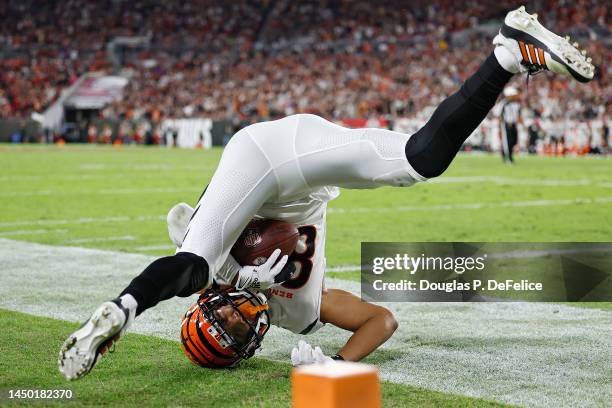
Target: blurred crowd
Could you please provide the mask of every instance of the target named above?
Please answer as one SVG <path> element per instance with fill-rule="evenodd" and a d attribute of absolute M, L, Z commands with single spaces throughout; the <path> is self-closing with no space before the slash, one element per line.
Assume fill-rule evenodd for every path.
<path fill-rule="evenodd" d="M 102 71 L 130 77 L 122 98 L 101 111 L 102 118 L 131 122 L 146 120 L 153 129 L 165 118 L 205 117 L 242 123 L 258 121 L 300 112 L 315 113 L 331 119 L 384 117 L 390 120 L 408 117 L 423 122 L 442 99 L 455 91 L 491 51 L 491 31 L 481 29 L 489 24 L 496 28 L 506 12 L 525 2 L 511 0 L 487 0 L 460 2 L 448 0 L 353 0 L 303 1 L 279 0 L 244 0 L 228 2 L 205 0 L 182 2 L 178 0 L 157 1 L 13 0 L 0 3 L 0 18 L 6 23 L 0 27 L 0 117 L 27 117 L 33 112 L 41 112 L 58 98 L 59 91 L 88 71 Z M 541 21 L 561 33 L 572 35 L 591 54 L 598 69 L 596 79 L 585 86 L 546 73 L 533 77 L 527 86 L 524 76 L 516 77 L 516 86 L 524 90 L 524 104 L 538 116 L 552 120 L 566 118 L 579 120 L 606 117 L 610 104 L 611 50 L 607 3 L 601 0 L 557 1 L 527 1 L 528 11 L 541 10 Z M 106 44 L 114 38 L 122 37 L 143 37 L 147 45 L 126 53 L 119 67 L 110 63 Z"/>
<path fill-rule="evenodd" d="M 605 31 L 607 10 L 604 1 L 537 1 L 525 2 L 510 0 L 470 0 L 459 2 L 451 0 L 389 0 L 367 1 L 362 0 L 326 1 L 293 1 L 285 0 L 272 10 L 266 30 L 262 35 L 262 39 L 275 49 L 284 45 L 299 48 L 302 43 L 316 43 L 318 48 L 333 47 L 334 43 L 374 41 L 399 42 L 410 39 L 417 34 L 423 34 L 451 32 L 472 28 L 494 19 L 502 19 L 506 12 L 523 4 L 528 4 L 528 8 L 546 11 L 543 21 L 565 32 L 599 30 L 599 25 Z"/>

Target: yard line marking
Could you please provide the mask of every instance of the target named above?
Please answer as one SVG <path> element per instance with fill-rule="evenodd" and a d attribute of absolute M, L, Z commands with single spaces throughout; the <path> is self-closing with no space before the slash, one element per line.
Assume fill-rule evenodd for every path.
<path fill-rule="evenodd" d="M 117 241 L 132 241 L 136 240 L 136 237 L 128 235 L 126 236 L 121 236 L 101 237 L 87 238 L 77 239 L 73 239 L 62 241 L 65 243 L 71 244 L 76 243 L 87 243 L 94 242 Z"/>
<path fill-rule="evenodd" d="M 375 213 L 394 212 L 442 211 L 447 210 L 512 207 L 550 206 L 582 204 L 580 205 L 597 204 L 603 204 L 612 203 L 612 197 L 596 197 L 594 198 L 579 198 L 559 200 L 536 200 L 528 201 L 479 203 L 457 204 L 439 204 L 427 206 L 408 206 L 390 207 L 352 208 L 332 207 L 327 210 L 329 214 L 362 213 L 377 212 Z M 156 216 L 120 217 L 89 217 L 73 219 L 51 220 L 35 220 L 4 222 L 0 222 L 0 228 L 15 226 L 50 225 L 75 224 L 103 222 L 125 222 L 140 221 L 163 220 L 167 219 L 165 215 L 160 215 Z"/>
<path fill-rule="evenodd" d="M 37 230 L 22 230 L 8 231 L 0 232 L 0 236 L 25 235 L 47 234 L 49 233 L 65 233 L 69 231 L 66 229 L 39 229 Z"/>
<path fill-rule="evenodd" d="M 519 250 L 500 253 L 491 253 L 487 255 L 489 259 L 501 259 L 524 258 L 538 258 L 551 255 L 566 255 L 590 253 L 610 252 L 609 248 L 602 246 L 595 246 L 590 248 L 585 248 L 544 250 Z"/>
<path fill-rule="evenodd" d="M 599 182 L 588 179 L 528 179 L 508 177 L 492 176 L 460 176 L 458 177 L 442 177 L 429 180 L 426 184 L 452 184 L 475 183 L 482 183 L 489 182 L 501 185 L 522 185 L 545 186 L 556 186 L 560 187 L 567 186 L 587 186 L 594 185 L 606 188 L 612 188 L 612 182 L 602 181 Z M 105 179 L 120 178 L 116 175 L 100 174 L 81 174 L 79 175 L 8 175 L 0 176 L 0 180 L 4 181 L 23 180 L 76 180 Z M 210 168 L 197 168 L 201 170 L 206 170 Z M 162 170 L 168 170 L 166 167 Z"/>
<path fill-rule="evenodd" d="M 448 184 L 481 183 L 489 182 L 504 185 L 523 185 L 546 186 L 585 186 L 594 185 L 607 188 L 612 188 L 612 182 L 606 181 L 596 181 L 589 179 L 530 179 L 510 177 L 494 176 L 467 176 L 447 177 L 443 177 L 435 178 L 427 181 L 427 184 Z M 115 175 L 101 174 L 81 174 L 77 175 L 6 175 L 0 176 L 0 180 L 4 181 L 21 180 L 74 180 L 119 178 Z M 166 170 L 175 168 L 171 166 L 158 168 L 146 167 L 146 165 L 139 168 L 147 169 Z M 212 168 L 208 167 L 190 167 L 184 169 L 195 170 L 208 170 Z M 117 166 L 110 167 L 132 169 L 135 167 Z M 99 169 L 96 165 L 92 165 L 91 168 Z M 108 168 L 100 168 L 101 170 Z"/>
<path fill-rule="evenodd" d="M 107 179 L 112 178 L 112 176 L 99 174 L 100 175 L 58 175 L 54 174 L 52 175 L 20 175 L 0 176 L 0 180 L 6 181 L 27 180 L 48 180 L 52 181 L 61 180 L 71 180 L 94 179 Z M 120 176 L 116 176 L 113 178 L 124 178 L 123 174 Z"/>
<path fill-rule="evenodd" d="M 445 177 L 435 178 L 426 182 L 433 184 L 466 183 L 473 183 L 492 182 L 497 184 L 510 185 L 524 185 L 547 186 L 583 186 L 595 184 L 589 179 L 526 179 L 509 177 L 491 176 L 465 176 L 463 177 Z"/>
<path fill-rule="evenodd" d="M 394 212 L 438 211 L 443 210 L 472 209 L 495 208 L 519 207 L 556 206 L 564 205 L 587 204 L 603 204 L 612 203 L 612 197 L 598 197 L 594 198 L 581 198 L 554 200 L 537 200 L 525 201 L 503 202 L 455 204 L 436 204 L 428 206 L 411 206 L 359 208 L 351 208 L 333 207 L 328 209 L 328 213 L 332 214 L 355 213 L 368 213 L 373 212 L 377 213 Z"/>
<path fill-rule="evenodd" d="M 201 191 L 201 188 L 179 188 L 170 187 L 166 188 L 145 188 L 141 189 L 131 188 L 113 188 L 97 190 L 91 193 L 98 194 L 121 194 L 144 193 L 167 193 L 186 192 Z"/>
<path fill-rule="evenodd" d="M 360 265 L 342 265 L 338 266 L 332 267 L 327 267 L 326 270 L 328 272 L 343 272 L 358 271 L 362 268 L 361 267 Z"/>
<path fill-rule="evenodd" d="M 104 217 L 85 217 L 74 219 L 44 220 L 17 221 L 0 223 L 0 228 L 16 226 L 54 225 L 78 224 L 107 222 L 121 222 L 144 221 L 151 221 L 166 220 L 166 216 L 140 216 L 132 217 L 126 216 Z"/>
<path fill-rule="evenodd" d="M 138 251 L 159 250 L 174 250 L 177 248 L 173 245 L 165 244 L 161 244 L 157 245 L 139 246 L 131 248 L 129 248 Z"/>
<path fill-rule="evenodd" d="M 54 194 L 54 191 L 50 190 L 37 190 L 37 191 L 7 192 L 0 192 L 0 197 L 7 197 L 28 196 L 44 196 Z"/>
<path fill-rule="evenodd" d="M 609 368 L 612 364 L 612 311 L 576 308 L 567 305 L 547 303 L 414 303 L 385 303 L 400 322 L 398 330 L 373 357 L 383 358 L 377 363 L 383 380 L 412 385 L 444 392 L 488 399 L 523 406 L 605 406 L 612 398 L 612 388 L 601 384 L 609 384 Z M 156 258 L 151 256 L 73 247 L 58 247 L 17 241 L 0 238 L 0 258 L 4 262 L 0 277 L 0 307 L 39 316 L 81 322 L 102 302 L 119 293 L 130 280 Z M 160 303 L 135 320 L 131 331 L 176 341 L 179 327 L 178 320 L 198 296 L 175 298 Z M 288 362 L 292 347 L 303 337 L 272 326 L 256 356 Z M 308 341 L 319 346 L 326 352 L 337 350 L 349 336 L 345 331 L 327 325 L 308 337 Z M 326 286 L 359 293 L 360 283 L 326 278 Z"/>
<path fill-rule="evenodd" d="M 96 190 L 61 191 L 55 190 L 18 191 L 8 192 L 0 192 L 0 197 L 34 196 L 63 195 L 67 195 L 102 194 L 129 194 L 152 193 L 176 193 L 201 191 L 201 188 L 176 188 L 170 187 L 168 188 L 112 188 Z"/>
<path fill-rule="evenodd" d="M 65 180 L 69 181 L 92 180 L 109 180 L 118 179 L 125 180 L 125 174 L 88 174 L 70 175 L 52 174 L 50 175 L 10 175 L 0 176 L 0 181 L 14 181 L 23 180 L 30 181 L 39 180 L 52 181 Z M 154 178 L 159 181 L 159 175 L 156 173 L 148 175 L 146 174 L 137 176 L 140 178 Z"/>
<path fill-rule="evenodd" d="M 94 171 L 116 169 L 132 170 L 157 171 L 203 171 L 215 169 L 215 166 L 205 165 L 207 166 L 200 166 L 186 165 L 179 166 L 167 164 L 118 164 L 118 165 L 102 163 L 88 163 L 79 165 L 79 169 L 84 170 L 90 170 Z"/>

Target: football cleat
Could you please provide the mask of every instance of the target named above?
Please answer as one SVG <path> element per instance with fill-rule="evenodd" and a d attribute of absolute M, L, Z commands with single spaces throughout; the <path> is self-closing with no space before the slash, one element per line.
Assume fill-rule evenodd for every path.
<path fill-rule="evenodd" d="M 59 370 L 67 380 L 75 380 L 81 378 L 90 372 L 103 354 L 123 335 L 134 319 L 135 311 L 125 308 L 119 300 L 114 300 L 102 304 L 84 324 L 65 341 L 59 352 L 58 365 Z"/>
<path fill-rule="evenodd" d="M 521 6 L 516 10 L 509 12 L 506 16 L 499 33 L 493 41 L 493 45 L 506 47 L 521 63 L 521 72 L 527 72 L 533 74 L 546 70 L 575 79 L 581 82 L 588 82 L 593 79 L 595 67 L 587 56 L 585 51 L 579 51 L 577 43 L 571 44 L 568 37 L 563 38 L 548 30 L 537 21 L 537 14 L 530 15 L 525 11 L 525 7 Z"/>

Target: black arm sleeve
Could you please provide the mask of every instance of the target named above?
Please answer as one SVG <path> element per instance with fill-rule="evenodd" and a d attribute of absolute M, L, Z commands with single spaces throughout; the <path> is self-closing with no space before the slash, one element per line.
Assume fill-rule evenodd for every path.
<path fill-rule="evenodd" d="M 138 304 L 136 315 L 164 300 L 169 299 L 175 296 L 186 297 L 206 287 L 209 282 L 209 268 L 205 259 L 192 253 L 183 252 L 170 256 L 158 259 L 149 265 L 142 273 L 132 280 L 128 286 L 120 295 L 129 294 L 135 298 Z"/>

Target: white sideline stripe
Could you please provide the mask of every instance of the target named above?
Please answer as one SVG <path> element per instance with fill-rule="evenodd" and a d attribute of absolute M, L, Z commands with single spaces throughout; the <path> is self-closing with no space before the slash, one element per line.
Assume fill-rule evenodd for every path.
<path fill-rule="evenodd" d="M 379 364 L 381 377 L 386 380 L 447 392 L 520 405 L 548 407 L 605 406 L 612 398 L 612 389 L 609 385 L 609 369 L 612 364 L 612 313 L 608 311 L 585 309 L 547 303 L 385 303 L 393 312 L 401 324 L 392 338 L 381 347 L 390 356 Z M 102 302 L 118 294 L 132 278 L 155 258 L 150 256 L 74 247 L 57 247 L 16 241 L 0 238 L 0 260 L 3 266 L 0 276 L 0 307 L 36 315 L 81 322 Z M 161 303 L 136 320 L 133 331 L 177 341 L 178 319 L 193 302 L 193 298 L 173 298 Z M 305 337 L 272 327 L 258 355 L 287 363 L 292 346 Z M 329 354 L 339 349 L 349 336 L 346 331 L 328 326 L 307 337 L 310 344 L 318 345 Z M 359 293 L 359 283 L 327 278 L 326 285 Z"/>
<path fill-rule="evenodd" d="M 76 239 L 72 239 L 63 241 L 63 243 L 69 244 L 80 243 L 100 242 L 113 241 L 132 241 L 136 240 L 136 237 L 128 235 L 126 236 L 120 236 L 102 237 L 88 238 Z"/>
<path fill-rule="evenodd" d="M 476 203 L 462 204 L 439 204 L 427 206 L 370 207 L 360 208 L 342 208 L 340 207 L 328 208 L 327 212 L 333 214 L 354 213 L 365 213 L 372 212 L 376 213 L 393 212 L 441 211 L 448 210 L 511 207 L 552 206 L 582 204 L 580 205 L 595 204 L 606 204 L 612 202 L 612 197 L 597 197 L 595 198 L 580 198 L 557 200 L 540 200 L 509 202 Z M 102 217 L 98 218 L 92 217 L 88 217 L 73 219 L 51 220 L 34 220 L 20 221 L 0 222 L 0 228 L 16 226 L 51 225 L 74 224 L 92 223 L 101 222 L 125 222 L 140 221 L 163 220 L 167 219 L 165 215 L 158 216 L 118 217 Z"/>

